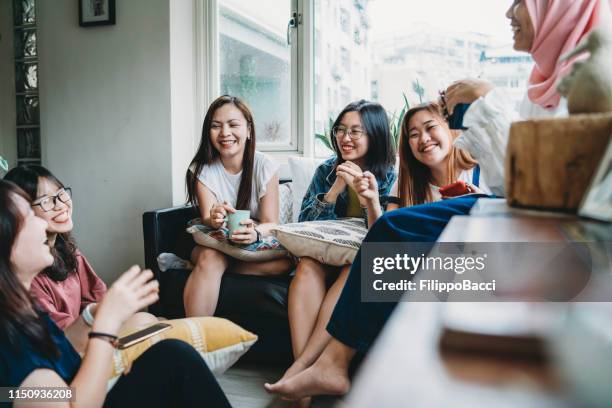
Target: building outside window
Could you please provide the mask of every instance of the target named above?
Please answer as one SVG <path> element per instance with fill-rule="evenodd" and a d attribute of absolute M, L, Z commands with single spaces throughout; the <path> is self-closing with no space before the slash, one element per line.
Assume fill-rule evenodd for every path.
<path fill-rule="evenodd" d="M 219 91 L 240 96 L 248 102 L 254 112 L 260 149 L 300 153 L 299 146 L 304 146 L 309 155 L 325 156 L 331 153 L 315 140 L 314 133 L 324 132 L 329 123 L 347 103 L 359 99 L 373 99 L 379 101 L 391 115 L 404 107 L 404 95 L 413 104 L 437 98 L 438 92 L 456 80 L 467 77 L 483 77 L 507 89 L 517 104 L 524 94 L 528 73 L 533 63 L 529 55 L 517 53 L 511 48 L 512 36 L 509 23 L 505 18 L 505 4 L 483 0 L 471 0 L 479 10 L 478 16 L 468 14 L 459 2 L 451 0 L 430 0 L 425 3 L 399 2 L 392 0 L 317 0 L 313 2 L 302 0 L 262 0 L 258 2 L 246 2 L 238 0 L 218 0 L 218 69 Z M 295 10 L 300 10 L 300 31 L 288 31 L 287 23 Z M 309 105 L 313 114 L 304 120 L 311 121 L 309 127 L 295 118 Z M 308 50 L 297 33 L 313 36 Z M 296 73 L 308 66 L 314 67 L 300 76 Z"/>
<path fill-rule="evenodd" d="M 236 0 L 219 0 L 219 76 L 220 93 L 239 96 L 248 103 L 254 114 L 258 146 L 270 150 L 283 149 L 292 150 L 292 118 L 291 109 L 293 102 L 291 91 L 291 45 L 288 44 L 286 35 L 288 19 L 291 13 L 291 2 L 287 0 L 261 0 L 257 2 L 247 2 Z"/>

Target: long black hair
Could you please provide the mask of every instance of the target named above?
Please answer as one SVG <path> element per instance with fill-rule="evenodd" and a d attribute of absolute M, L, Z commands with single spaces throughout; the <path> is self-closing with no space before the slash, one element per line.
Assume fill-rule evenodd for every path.
<path fill-rule="evenodd" d="M 19 341 L 24 335 L 33 346 L 48 357 L 53 358 L 58 356 L 59 352 L 49 333 L 47 326 L 40 316 L 34 312 L 34 303 L 27 290 L 19 280 L 10 261 L 12 250 L 17 236 L 23 224 L 23 217 L 15 202 L 18 196 L 30 202 L 28 195 L 21 189 L 11 182 L 0 180 L 0 336 L 4 337 L 14 350 L 23 350 L 23 345 Z"/>
<path fill-rule="evenodd" d="M 395 163 L 395 154 L 386 111 L 380 104 L 362 99 L 348 104 L 340 113 L 334 123 L 332 129 L 334 130 L 339 126 L 345 114 L 349 112 L 357 112 L 360 116 L 365 133 L 369 141 L 369 145 L 368 150 L 365 156 L 365 165 L 368 170 L 373 173 L 378 180 L 385 180 L 387 172 Z M 344 162 L 337 142 L 336 137 L 332 137 L 332 143 L 337 157 L 336 166 Z"/>
<path fill-rule="evenodd" d="M 58 233 L 54 246 L 50 249 L 54 259 L 54 264 L 42 271 L 55 281 L 62 281 L 66 279 L 70 273 L 75 273 L 78 263 L 76 254 L 77 248 L 76 244 L 70 232 Z M 40 179 L 46 179 L 57 185 L 60 188 L 65 188 L 64 184 L 47 169 L 39 165 L 24 165 L 13 168 L 5 175 L 4 179 L 13 182 L 28 194 L 30 202 L 36 200 Z"/>
<path fill-rule="evenodd" d="M 210 133 L 213 117 L 216 110 L 227 104 L 233 104 L 236 108 L 240 110 L 247 122 L 250 136 L 245 142 L 245 148 L 242 165 L 242 173 L 237 198 L 236 209 L 249 209 L 250 207 L 253 174 L 253 170 L 256 141 L 255 127 L 252 114 L 248 106 L 240 98 L 227 95 L 222 95 L 212 102 L 205 116 L 203 124 L 200 144 L 198 149 L 187 170 L 185 179 L 188 196 L 188 202 L 195 207 L 197 203 L 196 187 L 198 181 L 198 177 L 203 167 L 212 163 L 219 158 L 219 153 L 212 144 L 210 137 Z"/>

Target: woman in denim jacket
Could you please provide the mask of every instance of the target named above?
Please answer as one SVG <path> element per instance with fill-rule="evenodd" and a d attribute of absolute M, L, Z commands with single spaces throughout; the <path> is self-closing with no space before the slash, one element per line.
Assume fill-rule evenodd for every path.
<path fill-rule="evenodd" d="M 375 175 L 383 204 L 397 176 L 394 171 L 395 155 L 386 112 L 380 104 L 363 100 L 345 106 L 332 127 L 332 143 L 337 156 L 326 161 L 318 167 L 302 203 L 299 221 L 330 220 L 345 217 L 357 217 L 367 219 L 366 201 L 354 191 L 353 182 L 355 174 L 360 175 L 366 170 Z M 288 310 L 295 361 L 284 375 L 288 377 L 310 365 L 313 361 L 302 361 L 301 356 L 317 354 L 304 350 L 322 350 L 327 343 L 330 337 L 325 328 L 346 279 L 350 265 L 341 268 L 325 265 L 309 257 L 302 257 L 299 262 L 289 292 Z M 330 277 L 337 277 L 328 291 L 326 284 Z"/>
<path fill-rule="evenodd" d="M 347 209 L 349 197 L 349 190 L 345 188 L 338 196 L 335 202 L 328 202 L 324 199 L 326 192 L 330 191 L 332 186 L 336 180 L 336 168 L 338 165 L 338 157 L 332 157 L 323 162 L 316 170 L 311 183 L 303 199 L 299 216 L 299 221 L 330 220 L 347 217 Z M 378 190 L 380 198 L 384 201 L 390 190 L 396 178 L 395 167 L 392 165 L 387 168 L 385 176 L 378 185 Z M 360 213 L 358 217 L 364 218 L 367 222 L 367 214 L 366 207 L 360 205 Z"/>

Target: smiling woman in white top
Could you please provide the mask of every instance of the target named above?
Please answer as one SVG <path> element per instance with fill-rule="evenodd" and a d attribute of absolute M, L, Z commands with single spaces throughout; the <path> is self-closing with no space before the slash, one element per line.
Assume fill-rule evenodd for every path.
<path fill-rule="evenodd" d="M 255 127 L 251 111 L 239 98 L 225 95 L 216 99 L 210 106 L 205 116 L 200 145 L 187 171 L 186 180 L 189 202 L 198 207 L 202 223 L 214 229 L 221 228 L 228 214 L 240 210 L 249 210 L 252 219 L 242 220 L 242 227 L 234 230 L 228 239 L 237 244 L 246 245 L 259 241 L 262 236 L 270 235 L 270 229 L 279 221 L 278 196 L 278 166 L 262 153 L 255 151 L 256 142 Z M 290 270 L 291 264 L 288 258 L 262 262 L 240 262 L 215 249 L 200 246 L 196 246 L 192 253 L 192 260 L 195 266 L 187 282 L 184 292 L 185 311 L 187 316 L 213 316 L 217 304 L 222 275 L 229 269 L 237 273 L 252 274 L 281 274 Z"/>

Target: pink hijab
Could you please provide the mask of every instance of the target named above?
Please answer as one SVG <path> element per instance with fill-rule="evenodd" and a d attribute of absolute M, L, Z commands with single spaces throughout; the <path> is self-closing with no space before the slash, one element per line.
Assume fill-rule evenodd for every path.
<path fill-rule="evenodd" d="M 581 40 L 602 21 L 608 19 L 610 7 L 609 0 L 525 0 L 526 4 L 534 29 L 534 40 L 530 51 L 535 63 L 529 79 L 528 96 L 532 102 L 548 109 L 556 108 L 560 100 L 560 96 L 556 89 L 557 80 L 570 71 L 572 63 L 576 61 L 576 58 L 561 63 L 557 62 L 560 56 L 574 49 Z"/>

